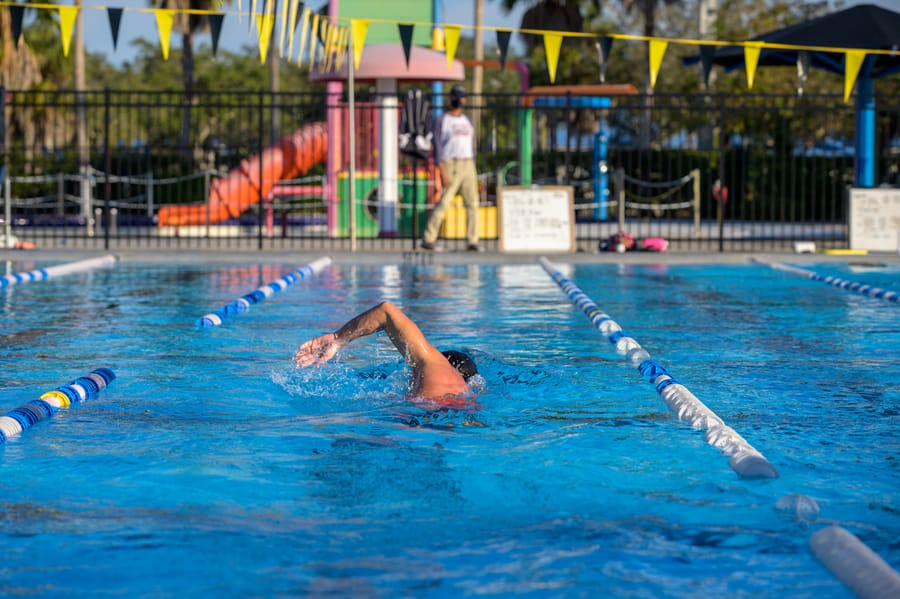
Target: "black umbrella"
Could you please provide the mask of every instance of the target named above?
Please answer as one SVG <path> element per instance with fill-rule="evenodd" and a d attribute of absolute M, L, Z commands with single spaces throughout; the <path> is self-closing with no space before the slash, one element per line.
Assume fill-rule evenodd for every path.
<path fill-rule="evenodd" d="M 863 187 L 874 187 L 874 117 L 873 80 L 900 72 L 900 13 L 873 5 L 859 5 L 756 36 L 750 41 L 806 47 L 802 48 L 761 48 L 757 66 L 795 66 L 799 63 L 805 68 L 817 68 L 844 75 L 847 49 L 893 51 L 894 54 L 867 54 L 860 68 L 857 78 L 856 184 Z M 702 61 L 707 74 L 712 64 L 718 64 L 728 71 L 745 65 L 745 55 L 743 46 L 729 46 L 714 50 L 712 46 L 704 46 L 700 55 L 684 58 L 684 64 L 694 64 Z"/>

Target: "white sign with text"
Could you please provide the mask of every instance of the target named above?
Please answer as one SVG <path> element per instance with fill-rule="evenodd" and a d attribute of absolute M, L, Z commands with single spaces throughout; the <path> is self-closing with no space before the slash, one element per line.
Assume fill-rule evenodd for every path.
<path fill-rule="evenodd" d="M 533 253 L 550 252 L 573 252 L 575 248 L 573 190 L 572 186 L 503 186 L 500 191 L 498 199 L 500 251 Z"/>
<path fill-rule="evenodd" d="M 900 189 L 886 188 L 852 188 L 850 192 L 849 211 L 849 240 L 850 248 L 856 250 L 885 251 L 900 251 Z"/>

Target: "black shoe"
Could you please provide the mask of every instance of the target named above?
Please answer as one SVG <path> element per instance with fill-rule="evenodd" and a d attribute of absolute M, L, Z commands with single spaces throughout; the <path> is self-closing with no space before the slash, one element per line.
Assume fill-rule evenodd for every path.
<path fill-rule="evenodd" d="M 467 251 L 472 252 L 481 252 L 484 250 L 477 244 L 471 244 L 467 246 Z"/>
<path fill-rule="evenodd" d="M 444 250 L 442 246 L 439 246 L 434 243 L 431 243 L 423 241 L 420 244 L 421 249 L 428 251 L 443 252 Z"/>

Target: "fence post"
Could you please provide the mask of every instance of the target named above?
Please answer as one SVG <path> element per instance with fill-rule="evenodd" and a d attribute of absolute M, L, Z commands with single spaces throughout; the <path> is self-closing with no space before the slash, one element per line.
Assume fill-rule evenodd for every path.
<path fill-rule="evenodd" d="M 95 235 L 94 225 L 95 225 L 92 202 L 91 175 L 89 165 L 85 165 L 79 168 L 79 180 L 81 208 L 80 213 L 85 220 L 87 236 L 92 237 Z"/>
<path fill-rule="evenodd" d="M 63 217 L 64 215 L 65 186 L 65 177 L 64 173 L 60 172 L 57 176 L 57 212 L 58 216 Z"/>
<path fill-rule="evenodd" d="M 259 92 L 258 125 L 259 153 L 260 159 L 258 160 L 259 168 L 258 202 L 257 205 L 257 243 L 259 251 L 263 249 L 263 199 L 264 173 L 262 155 L 266 145 L 265 140 L 264 113 L 264 93 L 261 89 Z"/>
<path fill-rule="evenodd" d="M 146 193 L 147 199 L 147 214 L 152 220 L 154 209 L 154 182 L 153 173 L 154 172 L 150 171 L 147 176 L 147 189 Z"/>
<path fill-rule="evenodd" d="M 4 229 L 5 239 L 8 244 L 12 234 L 11 227 L 11 181 L 8 172 L 4 172 L 5 176 L 3 177 L 4 197 Z M 7 169 L 3 166 L 4 171 Z"/>
<path fill-rule="evenodd" d="M 725 149 L 726 129 L 724 97 L 719 93 L 719 119 L 718 160 L 718 174 L 717 179 L 725 186 Z M 721 198 L 716 202 L 717 208 L 718 248 L 719 252 L 724 252 L 724 203 Z"/>
<path fill-rule="evenodd" d="M 700 215 L 701 199 L 700 195 L 701 193 L 700 170 L 695 168 L 691 170 L 691 175 L 693 180 L 694 210 L 694 237 L 700 237 Z"/>
<path fill-rule="evenodd" d="M 624 168 L 620 167 L 616 169 L 614 176 L 614 181 L 616 194 L 618 227 L 619 231 L 625 231 L 625 201 L 624 178 Z"/>
<path fill-rule="evenodd" d="M 210 194 L 211 178 L 209 166 L 204 166 L 204 196 L 206 199 L 206 221 L 205 234 L 208 239 L 210 236 L 210 203 L 211 205 Z"/>
<path fill-rule="evenodd" d="M 104 199 L 104 204 L 106 215 L 106 225 L 104 228 L 104 249 L 109 249 L 111 228 L 110 224 L 111 218 L 110 207 L 112 191 L 111 182 L 111 168 L 110 133 L 110 124 L 111 120 L 110 109 L 110 91 L 107 86 L 105 93 L 104 136 L 105 136 L 104 149 L 104 168 L 105 172 Z"/>

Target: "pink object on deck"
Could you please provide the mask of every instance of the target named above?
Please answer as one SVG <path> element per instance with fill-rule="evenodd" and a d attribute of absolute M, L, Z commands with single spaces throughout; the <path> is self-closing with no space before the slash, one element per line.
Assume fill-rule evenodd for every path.
<path fill-rule="evenodd" d="M 668 242 L 666 239 L 659 237 L 652 238 L 646 238 L 641 241 L 643 249 L 650 251 L 656 251 L 661 252 L 666 250 L 668 246 Z"/>

